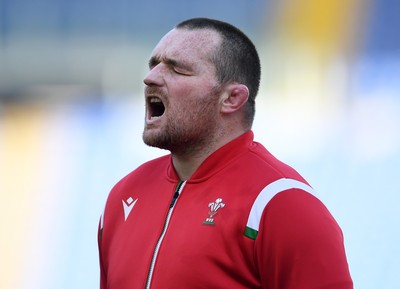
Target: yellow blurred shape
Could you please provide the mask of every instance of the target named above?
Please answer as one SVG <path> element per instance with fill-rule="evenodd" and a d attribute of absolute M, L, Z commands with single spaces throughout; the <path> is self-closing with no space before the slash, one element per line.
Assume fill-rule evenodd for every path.
<path fill-rule="evenodd" d="M 40 153 L 41 135 L 43 120 L 39 109 L 26 106 L 9 106 L 4 108 L 0 121 L 0 226 L 1 230 L 0 247 L 0 278 L 2 282 L 2 288 L 20 288 L 24 273 L 24 262 L 30 240 L 29 234 L 31 226 L 36 226 L 29 221 L 33 219 L 33 214 L 37 214 L 41 211 L 35 207 L 35 199 L 38 195 L 38 184 L 36 180 L 40 171 L 41 160 Z"/>
<path fill-rule="evenodd" d="M 316 49 L 321 52 L 328 53 L 333 51 L 342 46 L 347 40 L 348 32 L 355 28 L 353 21 L 356 16 L 359 7 L 358 0 L 348 0 L 344 1 L 336 0 L 286 0 L 283 4 L 280 20 L 278 21 L 279 25 L 278 33 L 290 44 L 297 43 L 307 43 Z"/>

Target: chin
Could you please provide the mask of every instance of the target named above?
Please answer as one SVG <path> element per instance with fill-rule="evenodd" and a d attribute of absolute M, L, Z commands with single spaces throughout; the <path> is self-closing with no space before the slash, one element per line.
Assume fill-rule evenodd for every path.
<path fill-rule="evenodd" d="M 166 138 L 159 134 L 152 133 L 148 132 L 145 130 L 142 137 L 145 144 L 152 147 L 156 147 L 161 149 L 165 149 L 168 150 L 170 146 L 168 145 L 169 143 L 169 139 Z"/>

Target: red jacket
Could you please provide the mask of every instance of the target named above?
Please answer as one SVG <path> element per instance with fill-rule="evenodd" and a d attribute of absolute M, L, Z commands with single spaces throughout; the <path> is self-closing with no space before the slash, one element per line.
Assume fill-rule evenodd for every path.
<path fill-rule="evenodd" d="M 191 178 L 185 182 L 180 182 L 173 168 L 170 155 L 147 162 L 121 180 L 111 191 L 99 227 L 99 245 L 101 276 L 101 289 L 126 289 L 147 288 L 158 289 L 227 288 L 231 289 L 252 288 L 285 289 L 349 289 L 353 287 L 346 259 L 341 230 L 327 209 L 315 195 L 312 189 L 298 173 L 272 156 L 262 145 L 253 141 L 253 133 L 250 131 L 222 147 L 205 160 Z"/>

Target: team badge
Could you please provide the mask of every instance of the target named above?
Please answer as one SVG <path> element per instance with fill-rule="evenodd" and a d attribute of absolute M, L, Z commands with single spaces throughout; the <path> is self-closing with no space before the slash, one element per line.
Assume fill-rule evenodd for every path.
<path fill-rule="evenodd" d="M 208 211 L 209 216 L 203 223 L 203 224 L 210 225 L 214 225 L 214 217 L 217 213 L 219 209 L 223 208 L 225 205 L 223 202 L 222 198 L 217 198 L 215 202 L 211 202 L 208 206 L 210 210 Z"/>

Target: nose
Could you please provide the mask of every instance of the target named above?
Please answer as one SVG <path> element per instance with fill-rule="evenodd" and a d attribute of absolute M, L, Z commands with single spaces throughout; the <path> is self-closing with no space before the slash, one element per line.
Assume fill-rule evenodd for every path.
<path fill-rule="evenodd" d="M 143 82 L 144 80 L 145 85 L 150 86 L 161 86 L 163 81 L 161 65 L 159 64 L 150 69 L 144 78 Z"/>

